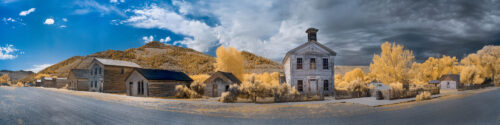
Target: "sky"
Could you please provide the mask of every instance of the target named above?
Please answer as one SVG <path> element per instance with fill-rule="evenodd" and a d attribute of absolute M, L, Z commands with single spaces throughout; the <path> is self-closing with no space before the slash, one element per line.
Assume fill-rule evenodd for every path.
<path fill-rule="evenodd" d="M 403 45 L 414 52 L 417 61 L 421 62 L 430 57 L 436 57 L 444 55 L 454 56 L 461 58 L 465 55 L 476 51 L 487 45 L 500 45 L 500 0 L 450 0 L 446 1 L 428 0 L 283 0 L 212 0 L 208 1 L 156 0 L 32 0 L 0 0 L 0 69 L 37 71 L 73 56 L 83 56 L 110 49 L 121 50 L 140 47 L 150 41 L 160 41 L 167 44 L 189 48 L 214 56 L 215 49 L 220 45 L 229 46 L 243 50 L 281 62 L 286 52 L 306 42 L 306 29 L 312 27 L 319 29 L 317 40 L 338 53 L 335 59 L 336 65 L 369 65 L 374 54 L 380 53 L 380 44 L 387 41 Z"/>

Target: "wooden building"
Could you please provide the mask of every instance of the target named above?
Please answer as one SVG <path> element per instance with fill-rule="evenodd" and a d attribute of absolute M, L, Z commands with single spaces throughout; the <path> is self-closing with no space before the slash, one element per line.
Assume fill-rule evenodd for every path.
<path fill-rule="evenodd" d="M 86 69 L 71 69 L 68 75 L 68 89 L 71 90 L 84 91 L 88 91 L 89 89 L 88 79 L 90 74 L 88 70 Z"/>
<path fill-rule="evenodd" d="M 336 56 L 336 52 L 318 42 L 316 38 L 316 34 L 318 30 L 314 28 L 310 28 L 305 31 L 308 35 L 308 41 L 298 47 L 291 50 L 287 52 L 282 62 L 285 76 L 286 83 L 291 85 L 292 87 L 296 87 L 300 93 L 307 96 L 311 96 L 318 95 L 321 97 L 324 95 L 334 95 L 334 57 Z"/>
<path fill-rule="evenodd" d="M 67 86 L 68 82 L 67 78 L 55 78 L 55 87 L 53 88 L 63 88 Z"/>
<path fill-rule="evenodd" d="M 127 95 L 132 96 L 156 97 L 175 96 L 175 85 L 184 85 L 189 86 L 193 80 L 189 76 L 182 72 L 170 71 L 171 70 L 149 69 L 136 68 L 127 78 L 125 82 Z"/>
<path fill-rule="evenodd" d="M 112 93 L 126 93 L 126 88 L 124 82 L 129 74 L 136 68 L 141 68 L 138 64 L 132 62 L 116 60 L 98 58 L 94 58 L 90 64 L 88 68 L 89 74 L 89 91 L 99 92 Z"/>
<path fill-rule="evenodd" d="M 41 80 L 41 86 L 43 87 L 50 88 L 54 88 L 56 87 L 55 78 L 47 77 L 42 77 Z"/>
<path fill-rule="evenodd" d="M 445 74 L 447 75 L 442 75 L 440 79 L 439 78 L 440 84 L 440 89 L 457 89 L 461 87 L 460 80 L 460 76 L 457 74 Z"/>
<path fill-rule="evenodd" d="M 222 93 L 228 91 L 231 84 L 241 84 L 241 81 L 235 77 L 232 73 L 228 72 L 217 71 L 204 81 L 205 86 L 204 95 L 206 96 L 213 97 L 217 97 L 221 96 Z"/>

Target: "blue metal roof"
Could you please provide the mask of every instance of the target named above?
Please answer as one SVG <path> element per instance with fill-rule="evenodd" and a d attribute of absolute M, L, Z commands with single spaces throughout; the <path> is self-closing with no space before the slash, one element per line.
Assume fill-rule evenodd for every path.
<path fill-rule="evenodd" d="M 168 70 L 154 69 L 147 69 L 137 68 L 136 70 L 146 78 L 146 79 L 151 80 L 166 80 L 185 81 L 193 81 L 189 76 L 182 72 L 172 71 Z"/>

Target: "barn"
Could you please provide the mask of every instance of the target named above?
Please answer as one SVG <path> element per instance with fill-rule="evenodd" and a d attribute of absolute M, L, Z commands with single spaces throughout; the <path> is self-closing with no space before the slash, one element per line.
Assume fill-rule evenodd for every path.
<path fill-rule="evenodd" d="M 189 76 L 182 72 L 172 71 L 168 70 L 154 69 L 149 69 L 136 68 L 132 72 L 126 79 L 125 83 L 127 95 L 131 96 L 154 97 L 158 97 L 175 96 L 175 85 L 184 85 L 189 86 L 193 80 Z"/>
<path fill-rule="evenodd" d="M 227 72 L 217 71 L 204 81 L 205 86 L 204 95 L 210 97 L 217 97 L 221 96 L 222 93 L 227 91 L 229 90 L 229 86 L 233 84 L 241 84 L 241 81 L 231 73 L 229 72 Z"/>
<path fill-rule="evenodd" d="M 68 89 L 72 90 L 83 91 L 88 91 L 89 87 L 88 85 L 88 81 L 89 73 L 87 69 L 71 69 L 68 76 Z"/>

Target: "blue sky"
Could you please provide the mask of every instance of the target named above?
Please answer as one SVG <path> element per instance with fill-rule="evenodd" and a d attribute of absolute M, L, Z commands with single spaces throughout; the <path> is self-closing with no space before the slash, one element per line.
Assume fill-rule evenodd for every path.
<path fill-rule="evenodd" d="M 414 51 L 417 61 L 422 61 L 429 57 L 445 55 L 460 57 L 476 51 L 486 45 L 498 45 L 500 40 L 500 13 L 499 2 L 485 0 L 481 1 L 458 0 L 446 2 L 442 1 L 383 0 L 379 1 L 355 0 L 242 0 L 234 1 L 222 0 L 200 1 L 166 0 L 61 0 L 0 0 L 0 69 L 17 70 L 31 70 L 36 71 L 74 56 L 82 56 L 110 49 L 119 50 L 140 47 L 150 40 L 161 41 L 167 44 L 191 48 L 212 55 L 217 46 L 224 45 L 251 52 L 280 62 L 286 52 L 306 42 L 305 30 L 310 27 L 319 28 L 318 41 L 339 53 L 335 61 L 337 65 L 368 65 L 374 53 L 378 53 L 380 44 L 385 41 L 396 42 Z"/>

